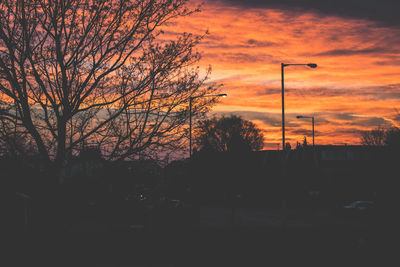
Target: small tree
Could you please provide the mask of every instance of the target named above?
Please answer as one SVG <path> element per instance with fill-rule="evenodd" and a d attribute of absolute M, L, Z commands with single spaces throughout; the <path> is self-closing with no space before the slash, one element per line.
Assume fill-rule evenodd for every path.
<path fill-rule="evenodd" d="M 291 151 L 291 145 L 288 141 L 285 145 L 285 150 L 287 151 Z"/>
<path fill-rule="evenodd" d="M 308 145 L 308 144 L 306 136 L 304 136 L 302 145 L 305 149 Z"/>
<path fill-rule="evenodd" d="M 263 147 L 264 138 L 261 130 L 253 123 L 251 121 L 245 120 L 238 116 L 233 115 L 229 117 L 213 118 L 200 121 L 196 130 L 196 143 L 200 150 L 219 152 L 231 152 L 254 151 L 262 149 Z"/>

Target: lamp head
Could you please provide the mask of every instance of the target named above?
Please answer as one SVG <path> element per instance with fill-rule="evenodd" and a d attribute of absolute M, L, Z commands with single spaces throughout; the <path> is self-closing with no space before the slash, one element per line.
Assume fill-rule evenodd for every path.
<path fill-rule="evenodd" d="M 298 119 L 303 118 L 303 116 L 299 116 L 301 115 L 295 117 Z"/>
<path fill-rule="evenodd" d="M 227 97 L 227 94 L 223 93 L 225 94 L 219 94 L 216 96 Z"/>
<path fill-rule="evenodd" d="M 316 68 L 317 66 L 317 64 L 313 63 L 308 63 L 307 66 L 311 68 Z"/>

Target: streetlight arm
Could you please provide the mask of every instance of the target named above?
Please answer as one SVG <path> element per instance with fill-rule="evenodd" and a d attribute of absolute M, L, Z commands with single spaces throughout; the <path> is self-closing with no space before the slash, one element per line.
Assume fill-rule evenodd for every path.
<path fill-rule="evenodd" d="M 307 66 L 311 68 L 316 68 L 317 66 L 318 65 L 314 63 L 300 64 L 288 64 L 282 63 L 283 68 L 284 67 L 289 66 Z"/>
<path fill-rule="evenodd" d="M 285 63 L 281 64 L 285 67 L 288 66 L 295 66 L 298 65 L 296 66 L 303 65 L 308 65 L 306 64 L 283 64 Z"/>
<path fill-rule="evenodd" d="M 313 119 L 315 117 L 311 116 L 304 116 L 300 115 L 295 117 L 298 119 L 303 118 L 309 118 Z"/>

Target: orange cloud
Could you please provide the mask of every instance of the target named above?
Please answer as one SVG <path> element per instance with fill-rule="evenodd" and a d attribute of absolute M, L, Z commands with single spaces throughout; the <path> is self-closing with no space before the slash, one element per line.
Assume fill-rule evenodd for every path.
<path fill-rule="evenodd" d="M 318 69 L 312 69 L 302 66 L 289 66 L 285 68 L 285 100 L 287 140 L 294 146 L 296 141 L 301 141 L 305 135 L 311 140 L 311 122 L 304 120 L 297 120 L 296 115 L 316 116 L 316 144 L 359 144 L 359 132 L 380 126 L 398 126 L 400 121 L 396 108 L 400 108 L 400 29 L 385 27 L 368 20 L 343 18 L 336 16 L 324 16 L 320 13 L 304 12 L 291 12 L 287 9 L 245 8 L 220 2 L 208 2 L 202 7 L 202 11 L 168 26 L 166 37 L 183 31 L 201 34 L 207 30 L 211 33 L 202 41 L 198 48 L 203 56 L 201 63 L 202 67 L 213 65 L 212 80 L 224 84 L 222 91 L 228 94 L 213 111 L 217 114 L 235 113 L 255 122 L 265 132 L 265 149 L 275 149 L 281 141 L 281 76 L 280 63 L 305 63 L 314 62 L 318 64 Z"/>

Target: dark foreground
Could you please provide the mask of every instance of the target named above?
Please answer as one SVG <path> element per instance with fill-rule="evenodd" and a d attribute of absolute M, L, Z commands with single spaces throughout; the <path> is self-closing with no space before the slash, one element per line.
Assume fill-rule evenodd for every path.
<path fill-rule="evenodd" d="M 14 236 L 9 247 L 12 251 L 11 261 L 6 266 L 116 266 L 120 267 L 137 266 L 291 266 L 398 266 L 393 255 L 397 251 L 396 240 L 391 229 L 384 222 L 371 224 L 334 224 L 312 225 L 289 225 L 286 229 L 279 226 L 256 226 L 236 225 L 210 226 L 200 225 L 150 229 L 133 227 L 119 227 L 110 228 L 106 231 L 77 231 L 46 233 L 34 233 Z"/>

